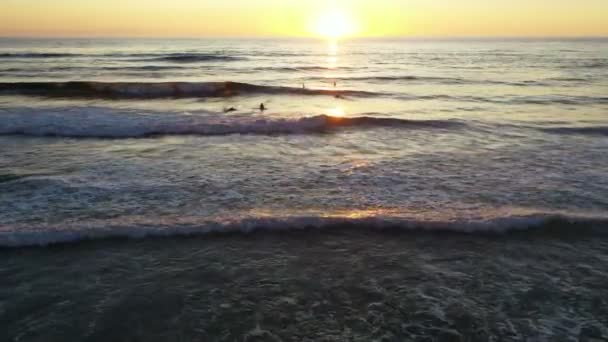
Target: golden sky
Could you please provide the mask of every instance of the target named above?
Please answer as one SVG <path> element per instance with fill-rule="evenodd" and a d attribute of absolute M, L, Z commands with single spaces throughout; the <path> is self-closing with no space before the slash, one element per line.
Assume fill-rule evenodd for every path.
<path fill-rule="evenodd" d="M 315 36 L 315 22 L 327 12 L 340 13 L 349 23 L 349 35 L 360 36 L 608 36 L 608 0 L 354 0 L 348 1 L 330 0 L 47 0 L 0 0 L 0 36 L 137 36 L 160 37 L 267 36 Z"/>

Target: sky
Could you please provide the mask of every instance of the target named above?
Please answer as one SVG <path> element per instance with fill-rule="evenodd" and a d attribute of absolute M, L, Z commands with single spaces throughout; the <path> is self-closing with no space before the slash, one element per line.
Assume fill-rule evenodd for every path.
<path fill-rule="evenodd" d="M 291 36 L 304 37 L 326 35 L 330 32 L 347 36 L 378 37 L 411 36 L 417 37 L 510 36 L 561 36 L 608 36 L 608 0 L 350 0 L 179 0 L 0 0 L 0 36 L 63 37 L 224 37 L 232 36 L 257 37 Z M 331 25 L 327 19 L 337 17 L 343 27 L 318 27 Z"/>

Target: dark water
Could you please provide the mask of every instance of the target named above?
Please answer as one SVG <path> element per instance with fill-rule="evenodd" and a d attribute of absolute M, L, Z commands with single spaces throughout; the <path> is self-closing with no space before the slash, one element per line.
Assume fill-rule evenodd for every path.
<path fill-rule="evenodd" d="M 24 250 L 15 249 L 2 251 L 0 298 L 1 340 L 12 341 L 367 341 L 600 341 L 608 337 L 607 316 L 608 242 L 579 228 L 578 234 L 546 232 L 513 234 L 504 236 L 379 232 L 349 227 L 340 230 L 276 233 L 126 241 L 110 241 Z"/>
<path fill-rule="evenodd" d="M 570 341 L 608 338 L 606 303 L 606 230 L 608 226 L 608 44 L 605 39 L 568 40 L 471 40 L 459 41 L 357 40 L 330 44 L 311 40 L 1 40 L 0 50 L 0 341 L 116 340 L 133 341 L 349 340 L 424 341 Z M 164 237 L 150 240 L 115 240 L 107 238 L 141 238 Z"/>

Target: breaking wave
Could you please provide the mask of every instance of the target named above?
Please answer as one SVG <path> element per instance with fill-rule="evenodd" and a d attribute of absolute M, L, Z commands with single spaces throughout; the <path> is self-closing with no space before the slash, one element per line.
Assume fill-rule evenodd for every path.
<path fill-rule="evenodd" d="M 602 96 L 582 96 L 559 94 L 525 96 L 517 95 L 495 96 L 460 96 L 444 94 L 430 94 L 420 95 L 400 93 L 388 93 L 357 90 L 347 90 L 333 87 L 323 88 L 314 88 L 262 85 L 238 82 L 111 82 L 77 81 L 75 82 L 8 82 L 0 83 L 0 95 L 18 95 L 69 98 L 133 99 L 192 98 L 223 97 L 255 95 L 285 95 L 349 97 L 393 97 L 401 100 L 412 101 L 440 100 L 462 102 L 488 103 L 506 105 L 583 105 L 608 104 L 608 97 Z M 150 70 L 155 70 L 160 66 L 141 66 Z M 415 76 L 405 76 L 411 79 L 419 79 Z M 386 76 L 394 79 L 401 76 Z"/>
<path fill-rule="evenodd" d="M 351 96 L 376 96 L 381 94 L 364 91 L 329 89 L 316 89 L 276 86 L 259 85 L 236 82 L 161 82 L 157 83 L 147 82 L 22 82 L 8 83 L 0 83 L 0 94 L 10 94 L 55 97 L 116 98 L 164 98 L 223 97 L 252 94 L 308 95 Z"/>
<path fill-rule="evenodd" d="M 139 217 L 133 217 L 111 220 L 88 221 L 75 223 L 66 223 L 56 227 L 43 225 L 38 227 L 0 226 L 0 247 L 44 246 L 61 243 L 73 243 L 82 241 L 117 238 L 125 238 L 138 239 L 150 237 L 191 236 L 204 236 L 210 234 L 218 234 L 251 233 L 259 231 L 292 231 L 350 229 L 363 229 L 379 231 L 398 231 L 443 233 L 490 234 L 494 235 L 519 232 L 576 235 L 588 234 L 605 235 L 608 222 L 607 217 L 591 217 L 542 212 L 522 215 L 510 215 L 498 216 L 482 219 L 460 220 L 431 220 L 394 216 L 373 216 L 356 218 L 335 216 L 244 217 L 235 219 L 180 218 L 157 218 L 153 220 Z"/>
<path fill-rule="evenodd" d="M 466 126 L 465 123 L 455 120 L 408 120 L 367 116 L 353 117 L 338 117 L 322 115 L 289 119 L 279 119 L 267 117 L 249 116 L 196 115 L 170 113 L 142 114 L 130 112 L 118 112 L 103 108 L 71 108 L 66 110 L 54 109 L 43 110 L 23 109 L 0 112 L 0 135 L 49 136 L 81 138 L 132 138 L 165 135 L 190 135 L 211 136 L 240 134 L 265 135 L 326 133 L 345 128 L 358 128 L 362 129 L 376 127 L 416 129 L 448 129 Z"/>

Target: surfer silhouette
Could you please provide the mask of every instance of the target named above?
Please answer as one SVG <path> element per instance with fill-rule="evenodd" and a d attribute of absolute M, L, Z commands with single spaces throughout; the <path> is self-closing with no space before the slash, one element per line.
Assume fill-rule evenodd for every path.
<path fill-rule="evenodd" d="M 262 111 L 262 112 L 266 110 L 266 108 L 264 104 L 265 103 L 261 103 L 259 107 L 260 111 Z"/>

